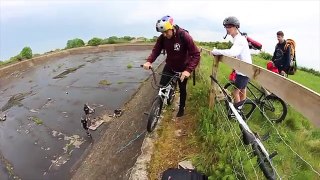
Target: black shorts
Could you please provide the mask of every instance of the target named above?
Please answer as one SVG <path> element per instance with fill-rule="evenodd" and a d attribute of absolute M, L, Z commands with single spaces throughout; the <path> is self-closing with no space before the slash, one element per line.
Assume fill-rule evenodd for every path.
<path fill-rule="evenodd" d="M 249 80 L 250 79 L 246 76 L 244 76 L 237 74 L 236 73 L 235 86 L 239 89 L 245 89 Z"/>

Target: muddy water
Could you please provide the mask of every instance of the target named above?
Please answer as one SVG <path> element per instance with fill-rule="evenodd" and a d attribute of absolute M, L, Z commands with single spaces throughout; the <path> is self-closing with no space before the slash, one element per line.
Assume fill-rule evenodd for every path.
<path fill-rule="evenodd" d="M 0 107 L 2 111 L 0 119 L 5 113 L 7 117 L 5 121 L 0 121 L 0 179 L 70 179 L 70 167 L 80 160 L 86 149 L 93 141 L 88 138 L 80 125 L 80 118 L 83 114 L 83 104 L 87 103 L 97 109 L 94 117 L 98 117 L 105 113 L 112 114 L 113 110 L 122 106 L 133 94 L 150 73 L 139 68 L 150 51 L 120 51 L 104 53 L 77 55 L 50 61 L 22 71 L 18 71 L 0 79 Z M 93 132 L 93 139 L 97 140 L 104 131 L 108 129 L 108 122 L 103 125 Z M 162 55 L 159 59 L 163 59 Z"/>

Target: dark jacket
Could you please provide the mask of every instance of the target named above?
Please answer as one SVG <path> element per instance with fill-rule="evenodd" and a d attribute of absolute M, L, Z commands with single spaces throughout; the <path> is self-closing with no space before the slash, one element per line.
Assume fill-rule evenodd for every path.
<path fill-rule="evenodd" d="M 155 61 L 160 54 L 163 48 L 167 52 L 166 65 L 173 70 L 178 72 L 187 71 L 191 73 L 196 67 L 200 60 L 200 52 L 199 50 L 193 41 L 192 37 L 186 31 L 179 27 L 175 26 L 176 31 L 171 39 L 167 39 L 162 35 L 159 36 L 150 56 L 146 60 L 151 63 Z"/>
<path fill-rule="evenodd" d="M 275 48 L 274 54 L 273 55 L 272 60 L 277 68 L 278 68 L 279 72 L 283 71 L 287 72 L 290 66 L 290 47 L 288 47 L 285 51 L 285 47 L 286 41 L 282 42 L 284 43 L 278 43 Z"/>

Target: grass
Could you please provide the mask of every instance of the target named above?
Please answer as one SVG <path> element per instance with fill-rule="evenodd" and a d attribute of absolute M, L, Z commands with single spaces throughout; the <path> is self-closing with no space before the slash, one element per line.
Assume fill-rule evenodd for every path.
<path fill-rule="evenodd" d="M 14 63 L 20 61 L 18 60 L 7 60 L 5 61 L 0 61 L 0 67 L 3 67 Z"/>
<path fill-rule="evenodd" d="M 297 70 L 296 74 L 292 76 L 289 76 L 289 80 L 290 79 L 303 85 L 318 93 L 320 93 L 320 76 L 316 76 L 312 74 L 301 70 Z"/>
<path fill-rule="evenodd" d="M 318 93 L 320 93 L 320 76 L 317 76 L 311 73 L 298 69 L 295 74 L 296 75 L 289 75 L 289 79 L 290 79 Z M 253 63 L 261 67 L 266 68 L 266 65 L 268 61 L 261 59 L 263 58 L 259 58 L 256 56 L 255 55 L 253 61 L 255 62 Z"/>
<path fill-rule="evenodd" d="M 111 83 L 106 80 L 101 80 L 99 83 L 99 85 L 108 86 L 106 85 L 111 85 Z"/>
<path fill-rule="evenodd" d="M 194 116 L 190 114 L 185 116 L 183 120 L 174 122 L 172 120 L 172 116 L 176 114 L 173 114 L 171 110 L 162 120 L 160 127 L 157 132 L 160 138 L 156 141 L 155 146 L 156 151 L 153 153 L 151 162 L 148 168 L 149 174 L 149 179 L 160 179 L 160 176 L 163 171 L 170 167 L 174 168 L 177 167 L 178 163 L 184 160 L 189 159 L 196 154 L 199 148 L 194 144 L 198 141 L 194 140 L 189 140 L 196 137 L 194 134 L 197 125 L 193 123 Z M 176 133 L 177 130 L 181 131 L 181 136 L 177 136 Z"/>
<path fill-rule="evenodd" d="M 199 171 L 205 173 L 211 179 L 265 179 L 258 166 L 256 157 L 248 155 L 252 152 L 251 147 L 242 144 L 239 127 L 237 121 L 225 119 L 225 108 L 223 104 L 217 103 L 213 110 L 208 109 L 208 103 L 210 82 L 209 75 L 211 74 L 212 58 L 206 55 L 202 55 L 200 70 L 197 71 L 197 82 L 196 86 L 192 86 L 192 82 L 188 84 L 188 89 L 187 114 L 194 114 L 189 123 L 197 125 L 191 130 L 185 129 L 193 134 L 186 141 L 170 142 L 161 142 L 170 147 L 171 142 L 177 146 L 184 146 L 175 143 L 189 144 L 183 152 L 197 152 L 188 156 Z M 294 153 L 290 150 L 289 146 L 315 168 L 316 171 L 320 172 L 320 129 L 315 127 L 303 116 L 288 106 L 288 114 L 284 122 L 277 124 L 270 124 L 257 109 L 251 118 L 248 122 L 250 129 L 260 135 L 270 132 L 270 138 L 263 143 L 270 154 L 275 150 L 279 154 L 273 159 L 273 163 L 281 177 L 284 179 L 316 179 L 320 177 L 311 170 L 310 166 L 303 161 Z M 303 71 L 298 71 L 294 76 L 290 76 L 289 78 L 319 93 L 320 87 L 319 87 L 320 77 L 311 74 Z M 218 80 L 224 84 L 228 81 L 227 77 L 232 70 L 222 63 L 220 63 L 218 73 Z M 174 159 L 177 154 L 173 153 L 168 157 L 162 157 L 157 160 L 153 158 L 150 167 L 156 162 L 170 161 L 170 159 Z M 258 57 L 254 57 L 254 63 L 266 68 L 266 61 Z M 171 126 L 163 126 L 161 131 L 168 133 L 177 130 L 172 127 L 173 122 L 170 122 Z M 157 153 L 162 154 L 163 147 L 157 146 Z M 163 170 L 169 167 L 157 165 Z M 162 135 L 159 137 L 166 139 L 166 136 Z M 169 162 L 164 164 L 171 164 Z M 199 148 L 193 149 L 195 147 Z"/>

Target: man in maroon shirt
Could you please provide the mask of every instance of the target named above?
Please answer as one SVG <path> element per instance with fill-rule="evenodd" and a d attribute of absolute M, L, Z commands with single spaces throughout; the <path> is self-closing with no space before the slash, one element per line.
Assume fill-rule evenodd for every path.
<path fill-rule="evenodd" d="M 163 74 L 174 75 L 174 72 L 182 72 L 179 82 L 180 98 L 179 110 L 176 117 L 180 117 L 184 115 L 184 111 L 186 98 L 187 94 L 186 91 L 187 79 L 192 71 L 196 68 L 200 60 L 200 52 L 194 42 L 192 38 L 187 31 L 181 28 L 173 23 L 173 18 L 169 16 L 165 16 L 156 22 L 156 30 L 162 33 L 158 38 L 150 56 L 147 58 L 147 62 L 144 64 L 144 68 L 147 70 L 160 54 L 162 49 L 163 49 L 167 52 L 166 63 L 163 70 Z M 169 81 L 171 77 L 163 75 L 160 81 L 160 85 L 166 85 Z"/>

